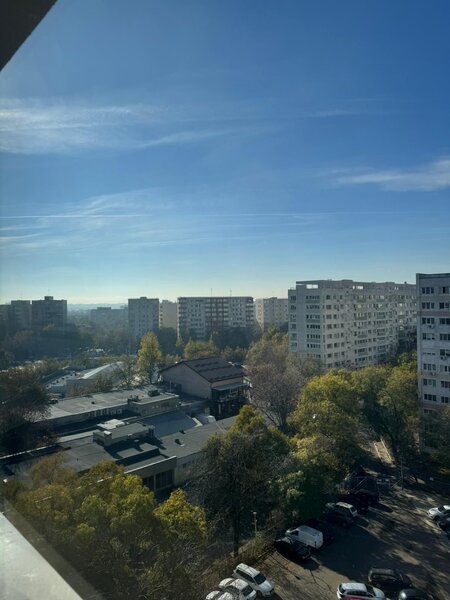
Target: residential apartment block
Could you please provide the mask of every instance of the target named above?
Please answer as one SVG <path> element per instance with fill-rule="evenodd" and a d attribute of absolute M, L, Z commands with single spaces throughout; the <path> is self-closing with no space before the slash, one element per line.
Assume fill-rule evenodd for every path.
<path fill-rule="evenodd" d="M 162 300 L 160 304 L 160 319 L 159 326 L 162 328 L 170 328 L 177 329 L 177 303 L 167 300 Z"/>
<path fill-rule="evenodd" d="M 246 328 L 253 327 L 255 323 L 253 297 L 226 296 L 228 297 L 178 297 L 178 335 L 189 335 L 198 339 L 207 339 L 212 332 L 219 331 L 227 328 L 236 327 Z"/>
<path fill-rule="evenodd" d="M 31 304 L 31 321 L 32 327 L 36 327 L 38 328 L 52 326 L 60 328 L 64 328 L 67 323 L 67 300 L 56 300 L 51 296 L 45 296 L 43 300 L 33 300 Z"/>
<path fill-rule="evenodd" d="M 429 412 L 450 405 L 450 272 L 440 274 L 416 274 L 418 304 L 417 321 L 417 353 L 419 394 L 424 412 Z"/>
<path fill-rule="evenodd" d="M 150 298 L 142 297 L 137 299 L 128 299 L 128 318 L 130 339 L 134 342 L 139 342 L 142 336 L 151 331 L 155 331 L 159 326 L 159 298 Z"/>
<path fill-rule="evenodd" d="M 5 304 L 0 306 L 0 321 L 5 331 L 13 334 L 20 330 L 31 329 L 31 304 L 29 300 L 12 300 L 10 304 Z"/>
<path fill-rule="evenodd" d="M 105 329 L 118 326 L 126 323 L 127 317 L 127 308 L 123 307 L 118 309 L 114 309 L 111 307 L 98 307 L 90 311 L 90 319 L 92 324 Z"/>
<path fill-rule="evenodd" d="M 289 345 L 290 351 L 319 359 L 327 369 L 340 367 L 359 368 L 381 362 L 397 349 L 401 339 L 414 333 L 416 326 L 416 286 L 409 284 L 362 282 L 356 282 L 352 280 L 313 280 L 296 282 L 296 288 L 288 290 L 289 318 Z"/>
<path fill-rule="evenodd" d="M 264 330 L 271 326 L 282 327 L 288 323 L 288 300 L 274 297 L 269 298 L 261 298 L 255 299 L 255 318 L 262 330 Z"/>

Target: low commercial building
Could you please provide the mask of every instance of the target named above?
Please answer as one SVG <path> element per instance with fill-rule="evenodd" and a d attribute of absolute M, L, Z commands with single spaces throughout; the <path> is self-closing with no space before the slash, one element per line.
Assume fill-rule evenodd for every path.
<path fill-rule="evenodd" d="M 96 384 L 103 379 L 108 378 L 114 383 L 118 381 L 120 376 L 120 370 L 122 367 L 123 363 L 119 361 L 119 362 L 110 363 L 91 369 L 84 371 L 74 378 L 67 378 L 66 383 L 66 395 L 70 395 L 76 393 L 86 392 L 93 388 Z"/>
<path fill-rule="evenodd" d="M 58 400 L 50 406 L 49 414 L 39 420 L 51 426 L 57 431 L 62 428 L 75 425 L 80 426 L 94 420 L 107 417 L 124 416 L 151 416 L 171 411 L 177 408 L 179 404 L 179 399 L 177 395 L 160 390 L 154 386 L 144 386 L 144 387 L 131 390 L 120 390 Z"/>
<path fill-rule="evenodd" d="M 243 369 L 235 366 L 219 357 L 209 357 L 190 360 L 185 360 L 165 369 L 160 372 L 162 379 L 179 392 L 203 399 L 209 400 L 210 412 L 215 418 L 219 419 L 236 414 L 247 400 L 248 388 Z"/>

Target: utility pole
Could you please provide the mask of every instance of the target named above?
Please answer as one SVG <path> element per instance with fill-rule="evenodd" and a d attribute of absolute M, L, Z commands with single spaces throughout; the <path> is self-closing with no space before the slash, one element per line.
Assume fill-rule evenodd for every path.
<path fill-rule="evenodd" d="M 401 489 L 404 489 L 404 484 L 403 467 L 403 458 L 401 453 L 400 458 L 400 462 L 401 480 Z"/>
<path fill-rule="evenodd" d="M 257 512 L 255 511 L 253 511 L 254 527 L 254 531 L 255 539 L 257 536 L 257 520 L 256 515 L 257 517 Z"/>

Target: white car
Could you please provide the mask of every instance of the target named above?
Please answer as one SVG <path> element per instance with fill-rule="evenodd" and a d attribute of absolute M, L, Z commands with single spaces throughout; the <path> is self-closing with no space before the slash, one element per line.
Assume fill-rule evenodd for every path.
<path fill-rule="evenodd" d="M 272 596 L 274 592 L 274 586 L 264 575 L 257 570 L 243 563 L 239 563 L 232 574 L 233 578 L 242 580 L 250 585 L 252 589 L 256 591 L 259 596 L 266 597 Z"/>
<path fill-rule="evenodd" d="M 436 520 L 440 518 L 445 516 L 450 515 L 450 505 L 440 505 L 442 506 L 432 508 L 427 511 L 428 516 L 433 520 Z"/>
<path fill-rule="evenodd" d="M 327 503 L 326 506 L 327 509 L 337 512 L 349 518 L 355 519 L 358 515 L 357 509 L 352 505 L 348 503 L 344 502 L 339 502 L 335 503 Z"/>
<path fill-rule="evenodd" d="M 247 583 L 241 579 L 230 578 L 226 578 L 220 582 L 219 587 L 225 591 L 235 592 L 235 596 L 240 600 L 254 600 L 257 595 L 257 591 L 253 590 L 249 583 Z"/>
<path fill-rule="evenodd" d="M 380 589 L 363 583 L 351 582 L 342 583 L 338 586 L 337 593 L 337 598 L 340 600 L 346 600 L 351 598 L 353 600 L 366 600 L 370 599 L 385 600 L 385 593 Z"/>
<path fill-rule="evenodd" d="M 214 590 L 207 595 L 205 600 L 234 600 L 235 598 L 231 593 L 221 590 Z"/>

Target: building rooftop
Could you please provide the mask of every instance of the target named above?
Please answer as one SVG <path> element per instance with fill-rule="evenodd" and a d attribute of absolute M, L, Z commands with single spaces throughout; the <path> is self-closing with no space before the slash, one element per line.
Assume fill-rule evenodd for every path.
<path fill-rule="evenodd" d="M 181 458 L 200 452 L 210 437 L 215 433 L 226 433 L 231 427 L 235 421 L 235 417 L 229 417 L 229 418 L 214 422 L 182 432 L 178 432 L 171 435 L 165 436 L 162 440 L 161 450 L 166 454 L 170 456 L 174 456 Z"/>
<path fill-rule="evenodd" d="M 162 373 L 176 367 L 181 364 L 185 364 L 199 375 L 211 383 L 219 381 L 242 377 L 244 376 L 243 370 L 233 365 L 219 357 L 208 357 L 190 360 L 181 361 L 178 363 L 161 371 Z"/>
<path fill-rule="evenodd" d="M 109 409 L 114 407 L 127 406 L 129 397 L 136 401 L 154 402 L 176 397 L 174 394 L 162 392 L 155 387 L 150 385 L 130 390 L 118 390 L 110 392 L 99 393 L 83 396 L 62 399 L 50 406 L 50 414 L 39 420 L 51 420 L 73 415 L 89 412 L 96 410 Z M 149 396 L 149 393 L 156 395 Z"/>

